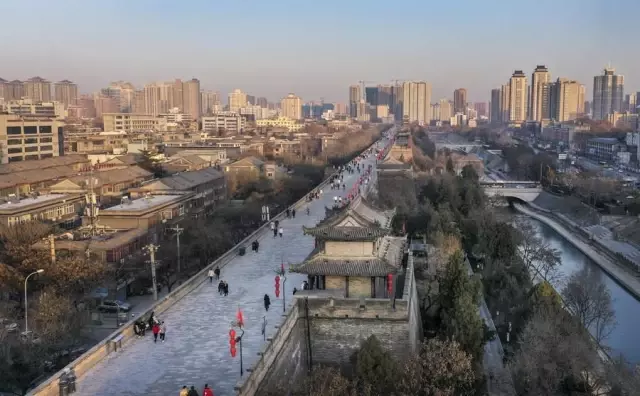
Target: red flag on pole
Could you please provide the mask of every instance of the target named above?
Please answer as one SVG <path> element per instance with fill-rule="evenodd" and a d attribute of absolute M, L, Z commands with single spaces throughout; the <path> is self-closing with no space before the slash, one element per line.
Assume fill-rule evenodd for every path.
<path fill-rule="evenodd" d="M 284 264 L 282 261 L 281 266 L 281 274 L 284 275 L 285 273 Z"/>
<path fill-rule="evenodd" d="M 243 315 L 241 310 L 238 306 L 237 316 L 237 320 L 238 324 L 239 327 L 243 327 L 244 325 Z"/>

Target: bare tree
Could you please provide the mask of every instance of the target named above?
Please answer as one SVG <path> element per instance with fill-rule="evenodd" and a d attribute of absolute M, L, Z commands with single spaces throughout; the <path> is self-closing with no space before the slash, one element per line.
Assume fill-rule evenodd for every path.
<path fill-rule="evenodd" d="M 636 394 L 640 388 L 640 371 L 621 357 L 608 362 L 605 367 L 606 379 L 606 386 L 601 387 L 608 393 L 599 393 L 599 395 L 616 396 L 630 396 Z"/>
<path fill-rule="evenodd" d="M 560 262 L 560 253 L 538 235 L 532 223 L 525 218 L 518 218 L 515 227 L 519 232 L 520 238 L 518 250 L 519 256 L 533 277 L 538 277 L 552 283 L 559 279 L 560 275 L 558 269 Z"/>
<path fill-rule="evenodd" d="M 583 326 L 591 332 L 596 341 L 600 345 L 609 336 L 616 326 L 615 313 L 612 304 L 612 299 L 609 291 L 605 284 L 598 278 L 596 273 L 590 271 L 586 266 L 585 268 L 572 274 L 562 292 L 563 299 L 567 307 Z"/>
<path fill-rule="evenodd" d="M 528 396 L 568 394 L 560 391 L 569 383 L 581 383 L 584 379 L 584 374 L 597 375 L 596 367 L 599 359 L 581 324 L 565 311 L 561 309 L 551 307 L 538 310 L 524 328 L 519 338 L 517 351 L 509 363 L 517 393 L 522 396 Z"/>
<path fill-rule="evenodd" d="M 402 370 L 403 374 L 396 387 L 398 395 L 443 396 L 462 396 L 475 394 L 474 384 L 475 376 L 472 364 L 473 360 L 471 356 L 462 350 L 461 345 L 454 341 L 442 341 L 438 339 L 431 339 L 423 344 L 420 354 L 407 360 Z"/>

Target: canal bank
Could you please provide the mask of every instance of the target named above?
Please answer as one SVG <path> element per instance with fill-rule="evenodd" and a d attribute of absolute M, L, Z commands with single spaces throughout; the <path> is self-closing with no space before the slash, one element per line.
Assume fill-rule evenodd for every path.
<path fill-rule="evenodd" d="M 603 266 L 597 263 L 589 256 L 579 249 L 577 244 L 566 235 L 577 236 L 570 232 L 571 228 L 555 219 L 556 227 L 543 220 L 554 219 L 552 214 L 536 213 L 548 219 L 526 214 L 511 206 L 507 212 L 501 212 L 505 222 L 509 222 L 514 220 L 513 216 L 521 217 L 533 225 L 535 232 L 543 244 L 557 251 L 560 259 L 558 270 L 558 277 L 551 283 L 559 293 L 565 286 L 568 279 L 577 272 L 586 271 L 592 279 L 602 283 L 610 293 L 613 309 L 615 313 L 615 324 L 611 332 L 603 343 L 607 348 L 607 355 L 613 358 L 620 356 L 632 364 L 640 364 L 640 345 L 637 341 L 637 330 L 640 326 L 640 318 L 637 314 L 640 310 L 640 300 L 631 292 L 606 271 Z M 583 240 L 588 244 L 588 237 Z M 615 261 L 610 260 L 611 264 L 615 265 Z"/>
<path fill-rule="evenodd" d="M 628 292 L 638 300 L 640 300 L 640 280 L 631 272 L 619 264 L 611 257 L 611 253 L 604 252 L 597 248 L 593 244 L 588 238 L 584 237 L 559 221 L 551 217 L 553 213 L 542 213 L 542 210 L 516 203 L 512 205 L 517 211 L 541 222 L 549 227 L 564 238 L 595 263 L 614 280 Z"/>

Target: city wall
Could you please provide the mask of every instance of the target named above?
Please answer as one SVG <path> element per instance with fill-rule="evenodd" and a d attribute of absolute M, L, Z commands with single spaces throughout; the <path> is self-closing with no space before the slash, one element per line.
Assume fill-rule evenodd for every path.
<path fill-rule="evenodd" d="M 248 246 L 253 241 L 269 231 L 269 224 L 265 223 L 251 234 L 201 271 L 186 281 L 152 306 L 145 312 L 123 325 L 102 341 L 41 384 L 27 394 L 29 396 L 59 396 L 59 379 L 66 368 L 73 369 L 77 377 L 81 377 L 104 358 L 122 348 L 126 343 L 134 338 L 133 324 L 140 317 L 147 317 L 152 312 L 160 315 L 189 293 L 197 288 L 206 280 L 209 269 L 217 267 L 222 269 L 234 259 L 240 248 Z M 306 204 L 305 196 L 291 206 L 297 210 Z M 273 220 L 282 219 L 286 216 L 284 211 L 271 218 Z M 315 188 L 325 188 L 331 177 L 329 177 Z M 280 372 L 286 372 L 285 367 L 281 367 Z M 378 140 L 373 145 L 363 151 L 375 146 Z"/>
<path fill-rule="evenodd" d="M 416 287 L 413 275 L 413 259 L 410 253 L 402 299 L 396 299 L 394 308 L 392 300 L 386 299 L 373 299 L 333 298 L 309 296 L 297 296 L 293 304 L 287 312 L 285 321 L 274 336 L 264 347 L 257 362 L 247 371 L 251 373 L 236 385 L 236 395 L 243 396 L 259 395 L 278 387 L 286 389 L 308 372 L 310 366 L 325 365 L 349 367 L 351 357 L 368 337 L 375 335 L 384 347 L 396 358 L 403 359 L 418 350 L 422 337 L 422 325 Z"/>

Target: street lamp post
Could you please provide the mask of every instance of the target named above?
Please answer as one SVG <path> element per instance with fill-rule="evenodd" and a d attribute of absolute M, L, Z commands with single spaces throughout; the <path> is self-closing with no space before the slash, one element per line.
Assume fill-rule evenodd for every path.
<path fill-rule="evenodd" d="M 174 231 L 176 233 L 177 243 L 177 272 L 180 273 L 181 271 L 181 262 L 180 241 L 180 236 L 183 232 L 185 228 L 180 228 L 177 224 L 174 228 L 170 228 L 170 230 Z"/>
<path fill-rule="evenodd" d="M 25 334 L 29 333 L 28 332 L 28 305 L 27 286 L 27 282 L 30 277 L 36 274 L 38 274 L 44 272 L 44 269 L 38 269 L 38 270 L 31 273 L 25 278 L 24 285 L 25 305 Z"/>
<path fill-rule="evenodd" d="M 117 307 L 116 316 L 116 325 L 118 329 L 120 325 L 119 318 L 120 313 L 121 309 L 120 305 L 117 300 L 116 302 L 114 299 L 114 303 L 115 303 Z"/>
<path fill-rule="evenodd" d="M 282 285 L 283 303 L 283 312 L 286 312 L 286 292 L 285 290 L 286 276 L 284 276 L 284 272 L 283 270 L 282 279 Z"/>
<path fill-rule="evenodd" d="M 152 282 L 154 301 L 158 300 L 157 280 L 156 277 L 156 269 L 155 254 L 157 251 L 159 246 L 155 245 L 151 243 L 143 248 L 149 252 L 150 256 L 151 272 L 152 278 Z"/>

